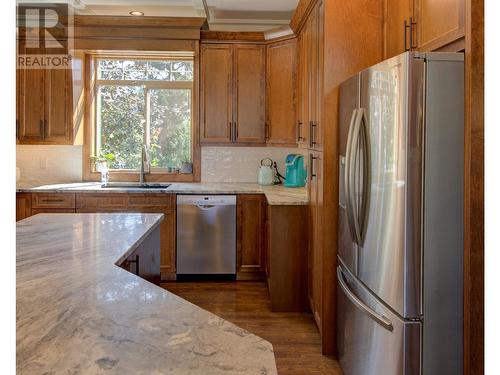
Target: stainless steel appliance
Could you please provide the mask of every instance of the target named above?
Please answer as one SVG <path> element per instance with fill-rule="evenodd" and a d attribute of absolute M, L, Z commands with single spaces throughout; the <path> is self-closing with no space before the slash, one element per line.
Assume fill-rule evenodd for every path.
<path fill-rule="evenodd" d="M 463 55 L 458 53 L 428 53 L 406 52 L 363 71 L 341 84 L 339 100 L 339 154 L 338 293 L 338 346 L 340 362 L 346 375 L 462 374 L 463 330 L 463 200 L 464 74 Z"/>
<path fill-rule="evenodd" d="M 177 275 L 197 275 L 210 274 L 224 275 L 236 273 L 236 196 L 232 195 L 177 195 Z"/>

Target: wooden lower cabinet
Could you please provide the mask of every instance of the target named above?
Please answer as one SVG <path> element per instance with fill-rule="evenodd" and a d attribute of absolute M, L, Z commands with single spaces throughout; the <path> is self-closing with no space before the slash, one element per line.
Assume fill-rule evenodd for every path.
<path fill-rule="evenodd" d="M 271 310 L 276 312 L 297 311 L 308 311 L 307 294 L 307 273 L 308 223 L 307 206 L 296 205 L 284 206 L 273 206 L 269 205 L 267 209 L 266 231 L 267 237 L 265 267 L 271 303 Z"/>
<path fill-rule="evenodd" d="M 16 221 L 22 220 L 32 215 L 31 210 L 32 210 L 31 206 L 32 202 L 31 197 L 31 193 L 16 193 Z"/>
<path fill-rule="evenodd" d="M 265 231 L 266 199 L 263 194 L 246 194 L 237 196 L 237 280 L 261 280 L 265 279 L 264 266 Z"/>
<path fill-rule="evenodd" d="M 76 195 L 76 212 L 129 212 L 152 213 L 164 213 L 164 219 L 160 225 L 160 269 L 162 280 L 174 280 L 176 277 L 176 225 L 175 194 L 135 193 L 82 193 Z"/>

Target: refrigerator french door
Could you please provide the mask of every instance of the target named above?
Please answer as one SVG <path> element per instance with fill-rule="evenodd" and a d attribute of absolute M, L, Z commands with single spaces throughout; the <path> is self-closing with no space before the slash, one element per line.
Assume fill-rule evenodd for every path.
<path fill-rule="evenodd" d="M 341 84 L 339 100 L 339 152 L 338 291 L 338 344 L 340 361 L 346 375 L 437 374 L 458 374 L 462 372 L 463 270 L 463 120 L 464 104 L 463 55 L 458 53 L 428 53 L 406 52 L 363 71 Z"/>

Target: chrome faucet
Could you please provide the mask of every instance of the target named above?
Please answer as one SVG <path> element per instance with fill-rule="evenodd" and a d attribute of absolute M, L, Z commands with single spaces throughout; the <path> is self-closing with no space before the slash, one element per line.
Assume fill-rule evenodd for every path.
<path fill-rule="evenodd" d="M 143 145 L 141 156 L 141 160 L 140 179 L 140 184 L 144 183 L 144 175 L 150 173 L 149 164 L 149 156 L 148 149 L 146 145 Z M 147 172 L 145 169 L 145 164 L 147 164 Z"/>

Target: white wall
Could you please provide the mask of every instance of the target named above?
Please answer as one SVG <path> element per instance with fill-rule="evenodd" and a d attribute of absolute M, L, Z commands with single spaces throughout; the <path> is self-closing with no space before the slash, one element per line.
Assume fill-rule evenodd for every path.
<path fill-rule="evenodd" d="M 257 182 L 258 170 L 261 159 L 268 157 L 277 162 L 279 172 L 285 176 L 285 157 L 290 153 L 301 153 L 301 149 L 293 148 L 261 147 L 203 147 L 202 150 L 201 182 Z"/>
<path fill-rule="evenodd" d="M 34 185 L 41 185 L 54 183 L 73 182 L 77 182 L 82 180 L 82 146 L 50 145 L 16 145 L 16 164 L 20 171 L 20 177 L 19 184 Z"/>
<path fill-rule="evenodd" d="M 301 153 L 299 149 L 293 148 L 259 147 L 202 147 L 202 171 L 201 178 L 202 182 L 257 182 L 258 169 L 262 158 L 268 157 L 276 161 L 281 174 L 285 175 L 285 156 L 290 153 Z M 77 182 L 82 180 L 82 146 L 57 146 L 35 145 L 16 145 L 16 158 L 17 166 L 20 170 L 19 185 L 40 185 L 56 183 Z"/>

